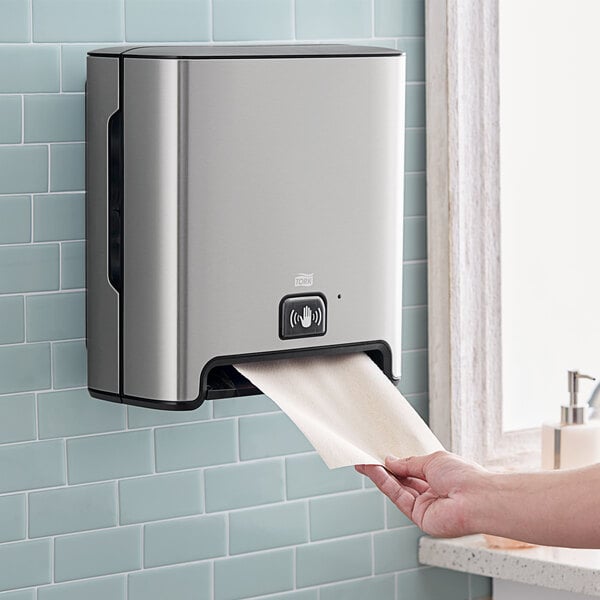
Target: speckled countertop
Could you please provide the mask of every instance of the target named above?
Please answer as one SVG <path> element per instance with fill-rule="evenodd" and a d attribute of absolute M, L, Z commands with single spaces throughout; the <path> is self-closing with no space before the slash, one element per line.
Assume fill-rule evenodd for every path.
<path fill-rule="evenodd" d="M 481 535 L 450 539 L 438 539 L 422 536 L 420 543 L 419 560 L 423 564 L 445 568 L 561 590 L 586 594 L 600 597 L 600 550 L 587 550 L 546 547 L 535 547 L 526 549 L 512 550 L 489 549 Z"/>

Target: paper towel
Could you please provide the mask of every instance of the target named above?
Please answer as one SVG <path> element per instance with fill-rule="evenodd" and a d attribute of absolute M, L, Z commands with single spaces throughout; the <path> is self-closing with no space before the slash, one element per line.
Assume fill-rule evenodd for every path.
<path fill-rule="evenodd" d="M 330 468 L 334 468 L 357 464 L 383 464 L 386 456 L 404 457 L 427 454 L 442 449 L 442 445 L 409 403 L 367 355 L 358 353 L 345 355 L 310 358 L 285 359 L 235 365 L 238 370 L 257 387 L 278 404 L 306 436 Z"/>

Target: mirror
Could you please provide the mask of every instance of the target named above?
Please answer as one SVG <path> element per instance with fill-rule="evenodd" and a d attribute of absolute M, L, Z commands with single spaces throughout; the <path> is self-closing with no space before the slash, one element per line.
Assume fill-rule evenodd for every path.
<path fill-rule="evenodd" d="M 544 420 L 559 421 L 561 404 L 568 402 L 566 369 L 577 369 L 600 378 L 600 71 L 598 67 L 597 25 L 600 21 L 600 3 L 596 0 L 576 0 L 569 2 L 557 0 L 499 0 L 499 84 L 502 370 L 503 429 L 508 431 L 539 427 Z M 581 384 L 580 403 L 587 400 L 594 384 Z"/>

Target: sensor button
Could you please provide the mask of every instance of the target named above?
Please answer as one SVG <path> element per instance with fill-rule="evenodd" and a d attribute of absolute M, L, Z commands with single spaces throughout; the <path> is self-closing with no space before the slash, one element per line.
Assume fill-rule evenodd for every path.
<path fill-rule="evenodd" d="M 280 338 L 286 339 L 318 336 L 323 336 L 326 332 L 326 322 L 327 318 L 326 309 L 326 303 L 324 297 L 317 295 L 309 296 L 288 296 L 281 301 L 280 308 Z"/>

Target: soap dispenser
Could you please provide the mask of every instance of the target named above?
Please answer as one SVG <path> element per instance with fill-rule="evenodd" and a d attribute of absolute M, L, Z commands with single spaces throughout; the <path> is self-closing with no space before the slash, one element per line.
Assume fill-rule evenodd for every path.
<path fill-rule="evenodd" d="M 588 405 L 578 405 L 579 380 L 583 378 L 595 380 L 592 376 L 582 374 L 577 371 L 568 371 L 569 404 L 561 406 L 561 423 L 547 423 L 542 426 L 542 469 L 565 469 L 576 468 L 600 462 L 600 420 L 594 420 L 588 421 Z"/>

